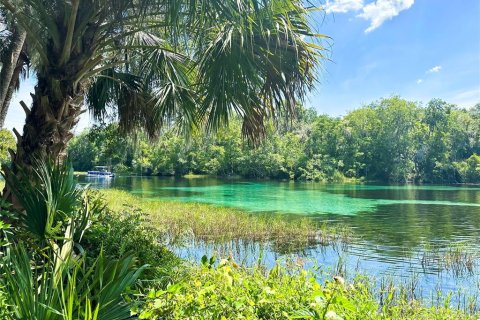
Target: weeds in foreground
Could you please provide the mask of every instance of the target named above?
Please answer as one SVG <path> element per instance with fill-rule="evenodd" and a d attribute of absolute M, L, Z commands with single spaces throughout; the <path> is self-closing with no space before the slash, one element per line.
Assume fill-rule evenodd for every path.
<path fill-rule="evenodd" d="M 140 319 L 304 319 L 413 319 L 417 320 L 430 319 L 477 319 L 474 315 L 450 307 L 448 297 L 436 306 L 427 307 L 419 301 L 406 295 L 403 288 L 391 285 L 383 291 L 383 299 L 379 304 L 374 287 L 374 281 L 366 277 L 357 277 L 350 283 L 338 275 L 324 282 L 319 282 L 314 271 L 307 271 L 293 263 L 285 265 L 279 264 L 269 270 L 259 266 L 243 268 L 230 259 L 222 259 L 217 263 L 214 258 L 203 257 L 201 265 L 193 266 L 183 278 L 161 290 L 151 290 L 146 297 L 146 302 L 141 309 L 136 310 Z"/>

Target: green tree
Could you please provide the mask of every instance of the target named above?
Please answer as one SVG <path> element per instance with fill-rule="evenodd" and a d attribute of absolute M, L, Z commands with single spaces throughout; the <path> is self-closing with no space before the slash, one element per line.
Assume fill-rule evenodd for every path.
<path fill-rule="evenodd" d="M 467 160 L 477 153 L 479 145 L 480 127 L 472 109 L 464 110 L 435 98 L 425 107 L 397 97 L 380 100 L 355 110 L 340 119 L 319 114 L 297 106 L 299 117 L 292 121 L 270 121 L 266 128 L 264 140 L 254 148 L 242 138 L 242 120 L 237 118 L 215 133 L 195 132 L 185 143 L 184 136 L 173 129 L 167 130 L 155 144 L 142 135 L 138 135 L 136 140 L 121 138 L 117 133 L 117 125 L 93 129 L 89 134 L 95 141 L 90 150 L 96 150 L 96 156 L 92 163 L 98 163 L 98 159 L 114 159 L 125 168 L 148 174 L 169 175 L 183 175 L 187 173 L 227 176 L 237 175 L 250 178 L 296 179 L 324 181 L 342 181 L 346 178 L 373 180 L 381 182 L 404 182 L 408 181 L 449 183 L 473 181 L 476 176 L 467 174 L 473 160 Z M 88 155 L 84 150 L 73 154 Z M 77 146 L 76 140 L 71 147 Z"/>
<path fill-rule="evenodd" d="M 0 166 L 5 166 L 9 164 L 11 159 L 10 156 L 9 149 L 13 150 L 15 147 L 16 141 L 13 135 L 9 130 L 5 129 L 0 129 Z"/>
<path fill-rule="evenodd" d="M 308 11 L 300 0 L 227 1 L 113 0 L 102 1 L 90 0 L 53 0 L 0 0 L 2 10 L 7 10 L 27 33 L 27 41 L 31 46 L 37 82 L 30 111 L 26 109 L 27 115 L 22 137 L 16 151 L 13 174 L 21 167 L 29 168 L 33 158 L 40 153 L 52 158 L 61 158 L 72 135 L 71 131 L 83 110 L 83 102 L 85 98 L 95 118 L 104 118 L 112 110 L 119 120 L 120 129 L 127 132 L 142 126 L 150 136 L 158 134 L 160 126 L 176 122 L 189 129 L 194 122 L 210 129 L 217 129 L 229 120 L 231 113 L 241 114 L 243 120 L 242 133 L 252 140 L 258 140 L 264 130 L 264 120 L 282 110 L 294 110 L 295 100 L 303 98 L 306 91 L 312 88 L 322 47 L 309 42 L 320 37 L 309 26 Z"/>
<path fill-rule="evenodd" d="M 91 170 L 95 162 L 95 158 L 99 151 L 96 146 L 94 142 L 89 139 L 89 132 L 84 132 L 79 135 L 73 138 L 69 145 L 68 152 L 69 158 L 71 159 L 73 168 L 78 171 L 84 171 Z"/>
<path fill-rule="evenodd" d="M 480 155 L 474 154 L 464 161 L 454 163 L 455 168 L 458 170 L 461 177 L 462 182 L 473 183 L 478 183 L 480 180 Z"/>

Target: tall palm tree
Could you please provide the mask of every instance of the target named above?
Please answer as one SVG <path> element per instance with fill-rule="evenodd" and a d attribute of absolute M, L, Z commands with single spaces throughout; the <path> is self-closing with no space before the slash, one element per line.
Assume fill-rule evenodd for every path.
<path fill-rule="evenodd" d="M 184 129 L 199 124 L 213 130 L 226 123 L 232 114 L 237 114 L 244 118 L 243 134 L 254 142 L 263 134 L 265 118 L 277 116 L 278 112 L 289 114 L 295 110 L 295 101 L 302 98 L 315 82 L 316 67 L 322 58 L 323 47 L 316 40 L 323 36 L 313 33 L 308 20 L 308 9 L 302 0 L 1 0 L 0 5 L 14 16 L 19 26 L 26 30 L 33 65 L 38 79 L 30 108 L 23 104 L 27 116 L 22 135 L 15 131 L 18 141 L 16 152 L 12 152 L 13 170 L 7 169 L 6 175 L 13 174 L 20 168 L 28 170 L 34 158 L 41 154 L 56 159 L 64 156 L 67 143 L 72 137 L 71 131 L 84 109 L 84 100 L 94 117 L 101 118 L 112 112 L 118 117 L 121 128 L 127 132 L 142 126 L 153 137 L 162 126 L 173 122 L 182 124 Z"/>

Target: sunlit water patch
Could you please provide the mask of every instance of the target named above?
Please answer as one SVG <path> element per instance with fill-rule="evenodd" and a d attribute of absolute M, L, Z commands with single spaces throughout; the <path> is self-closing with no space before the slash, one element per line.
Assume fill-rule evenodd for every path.
<path fill-rule="evenodd" d="M 327 191 L 315 190 L 296 190 L 289 187 L 279 186 L 275 187 L 268 183 L 239 183 L 210 186 L 186 187 L 163 187 L 164 190 L 184 192 L 184 194 L 164 197 L 166 199 L 187 202 L 199 202 L 222 206 L 227 206 L 239 208 L 252 212 L 265 212 L 270 211 L 282 213 L 300 214 L 304 215 L 313 214 L 353 215 L 358 213 L 374 211 L 380 205 L 406 204 L 413 205 L 432 205 L 474 207 L 480 208 L 480 203 L 459 202 L 440 200 L 402 199 L 379 199 L 355 198 L 343 193 L 331 193 Z M 363 186 L 363 190 L 409 190 L 391 186 L 382 187 Z M 443 188 L 438 190 L 456 190 Z M 336 190 L 345 190 L 338 187 Z"/>

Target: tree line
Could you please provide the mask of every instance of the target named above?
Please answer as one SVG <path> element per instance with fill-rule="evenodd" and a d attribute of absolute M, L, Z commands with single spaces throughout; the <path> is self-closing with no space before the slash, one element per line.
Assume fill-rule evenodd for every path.
<path fill-rule="evenodd" d="M 152 142 L 140 133 L 135 139 L 118 136 L 118 124 L 97 125 L 74 138 L 69 147 L 69 154 L 76 170 L 85 171 L 96 165 L 111 165 L 118 172 L 154 175 L 167 175 L 204 174 L 222 176 L 239 176 L 247 178 L 262 178 L 328 181 L 358 180 L 389 182 L 462 183 L 480 183 L 480 103 L 469 109 L 462 109 L 439 99 L 434 99 L 424 105 L 395 96 L 379 100 L 350 112 L 342 118 L 318 114 L 312 109 L 298 107 L 296 120 L 292 121 L 281 120 L 269 122 L 262 142 L 254 148 L 242 136 L 241 122 L 236 118 L 226 127 L 213 134 L 202 132 L 193 133 L 188 141 L 173 128 L 165 131 L 158 140 Z"/>

